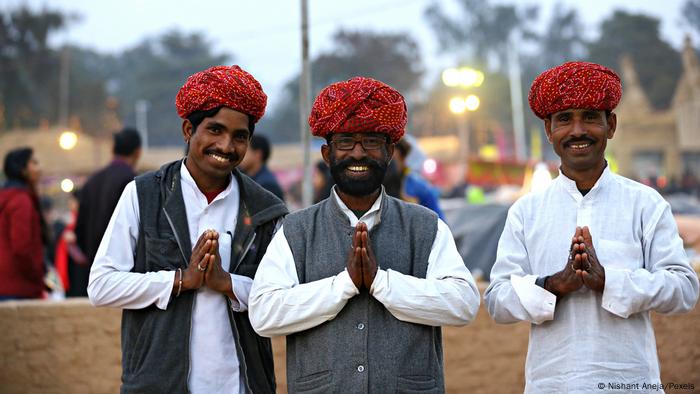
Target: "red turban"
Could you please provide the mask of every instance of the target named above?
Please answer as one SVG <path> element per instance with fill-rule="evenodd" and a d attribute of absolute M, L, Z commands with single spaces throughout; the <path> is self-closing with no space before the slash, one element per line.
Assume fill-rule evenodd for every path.
<path fill-rule="evenodd" d="M 407 120 L 407 110 L 403 96 L 397 91 L 389 86 L 377 80 L 364 77 L 356 77 L 349 80 L 335 83 L 328 86 L 321 91 L 315 100 L 309 118 L 309 124 L 313 135 L 324 138 L 333 133 L 380 132 L 388 134 L 393 142 L 398 141 L 403 135 Z"/>
<path fill-rule="evenodd" d="M 538 117 L 543 119 L 554 113 L 568 109 L 587 109 L 612 111 L 619 103 L 622 92 L 620 78 L 615 72 L 601 65 L 585 62 L 568 62 L 544 72 L 537 77 L 532 84 L 528 98 L 529 104 L 532 110 Z"/>
<path fill-rule="evenodd" d="M 192 75 L 187 80 L 178 93 L 176 99 L 176 105 L 179 116 L 184 119 L 196 111 L 204 111 L 224 106 L 249 115 L 257 122 L 264 114 L 267 101 L 267 97 L 260 84 L 253 76 L 236 65 L 230 67 L 224 66 L 216 66 Z"/>

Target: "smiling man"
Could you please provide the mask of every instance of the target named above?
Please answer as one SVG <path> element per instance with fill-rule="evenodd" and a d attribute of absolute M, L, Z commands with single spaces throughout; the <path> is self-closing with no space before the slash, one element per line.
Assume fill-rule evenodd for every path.
<path fill-rule="evenodd" d="M 309 120 L 313 135 L 327 139 L 321 153 L 336 183 L 329 197 L 312 207 L 290 214 L 272 241 L 256 275 L 250 298 L 250 320 L 257 332 L 264 336 L 287 335 L 287 384 L 290 392 L 345 393 L 378 393 L 417 390 L 424 392 L 445 392 L 440 325 L 465 325 L 475 318 L 479 304 L 479 293 L 472 277 L 458 253 L 449 228 L 432 210 L 387 196 L 381 184 L 396 143 L 403 134 L 407 119 L 404 99 L 396 90 L 381 82 L 369 78 L 358 77 L 325 87 L 315 100 Z"/>
<path fill-rule="evenodd" d="M 177 113 L 183 118 L 182 135 L 189 151 L 184 159 L 166 164 L 157 171 L 140 176 L 127 185 L 113 214 L 92 266 L 88 293 L 93 305 L 123 308 L 122 325 L 122 393 L 275 393 L 275 383 L 270 340 L 256 335 L 247 319 L 248 296 L 256 270 L 280 219 L 287 211 L 282 201 L 235 169 L 245 154 L 256 123 L 264 114 L 267 98 L 258 81 L 238 66 L 211 68 L 190 76 L 176 96 Z"/>
<path fill-rule="evenodd" d="M 613 138 L 618 118 L 613 111 L 621 97 L 620 79 L 611 69 L 592 63 L 570 62 L 546 71 L 536 78 L 530 90 L 529 103 L 534 113 L 543 120 L 548 139 L 561 159 L 560 175 L 547 190 L 522 197 L 510 209 L 485 297 L 489 313 L 499 323 L 532 322 L 525 375 L 527 393 L 563 393 L 608 392 L 618 385 L 633 387 L 661 383 L 650 312 L 679 313 L 692 310 L 698 298 L 698 279 L 688 262 L 668 203 L 655 190 L 611 172 L 604 157 L 607 140 Z"/>

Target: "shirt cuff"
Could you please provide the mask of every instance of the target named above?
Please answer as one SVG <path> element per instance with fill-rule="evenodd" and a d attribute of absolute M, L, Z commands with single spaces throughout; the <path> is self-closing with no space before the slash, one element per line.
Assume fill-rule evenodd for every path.
<path fill-rule="evenodd" d="M 553 320 L 556 301 L 556 296 L 550 292 L 534 284 L 538 276 L 532 275 L 526 275 L 524 278 L 517 275 L 511 275 L 511 284 L 523 307 L 532 318 L 533 323 L 540 324 L 549 320 Z"/>
<path fill-rule="evenodd" d="M 371 295 L 380 294 L 388 288 L 388 272 L 384 270 L 378 269 L 372 284 L 369 291 Z"/>
<path fill-rule="evenodd" d="M 178 284 L 175 281 L 177 273 L 177 270 L 173 271 L 162 271 L 158 272 L 158 276 L 162 277 L 162 283 L 168 283 L 170 286 L 165 286 L 159 295 L 158 295 L 155 303 L 156 307 L 162 310 L 166 310 L 170 301 L 176 299 L 175 295 L 177 294 L 177 288 Z M 174 282 L 175 284 L 175 293 L 172 292 Z"/>
<path fill-rule="evenodd" d="M 342 293 L 342 299 L 347 300 L 360 293 L 359 289 L 355 285 L 349 275 L 346 268 L 336 276 L 335 280 L 335 284 L 341 289 Z"/>
<path fill-rule="evenodd" d="M 253 280 L 245 276 L 238 275 L 234 274 L 230 274 L 231 278 L 232 286 L 232 290 L 234 294 L 235 298 L 230 298 L 231 302 L 231 307 L 233 311 L 238 312 L 243 312 L 248 310 L 248 302 L 250 291 L 252 286 Z"/>
<path fill-rule="evenodd" d="M 605 283 L 602 298 L 602 308 L 617 316 L 624 318 L 628 318 L 630 314 L 627 310 L 626 305 L 621 304 L 620 300 L 627 299 L 624 294 L 623 289 L 626 275 L 629 270 L 606 267 L 605 270 Z"/>

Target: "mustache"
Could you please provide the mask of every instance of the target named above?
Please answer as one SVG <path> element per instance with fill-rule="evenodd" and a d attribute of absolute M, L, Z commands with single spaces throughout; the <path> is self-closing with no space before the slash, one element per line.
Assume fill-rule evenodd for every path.
<path fill-rule="evenodd" d="M 235 152 L 233 153 L 224 153 L 220 151 L 213 149 L 206 149 L 204 154 L 215 154 L 219 156 L 223 157 L 229 160 L 230 161 L 237 161 L 239 156 Z"/>
<path fill-rule="evenodd" d="M 579 143 L 589 143 L 593 144 L 597 141 L 596 140 L 590 137 L 585 136 L 581 137 L 576 137 L 568 139 L 565 143 L 565 145 L 567 145 Z"/>

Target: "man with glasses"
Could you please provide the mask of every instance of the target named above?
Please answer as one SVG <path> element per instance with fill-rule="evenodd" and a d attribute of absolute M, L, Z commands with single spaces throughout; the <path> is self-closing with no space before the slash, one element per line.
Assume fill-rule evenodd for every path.
<path fill-rule="evenodd" d="M 400 392 L 405 389 L 445 392 L 440 325 L 466 325 L 473 320 L 479 307 L 479 293 L 472 277 L 458 253 L 449 228 L 434 212 L 418 205 L 406 203 L 387 195 L 381 184 L 394 150 L 394 144 L 404 133 L 407 118 L 405 100 L 396 90 L 381 82 L 369 78 L 358 77 L 327 86 L 315 100 L 309 120 L 313 135 L 326 138 L 321 153 L 336 183 L 330 197 L 311 207 L 289 215 L 271 242 L 257 272 L 249 299 L 249 315 L 253 328 L 262 336 L 287 335 L 287 380 L 289 392 Z"/>

